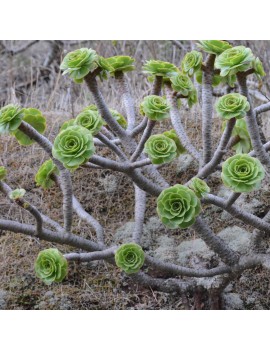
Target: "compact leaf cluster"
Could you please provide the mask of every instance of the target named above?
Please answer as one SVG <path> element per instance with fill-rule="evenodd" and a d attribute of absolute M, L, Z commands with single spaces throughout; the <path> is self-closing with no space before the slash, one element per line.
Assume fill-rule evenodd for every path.
<path fill-rule="evenodd" d="M 143 98 L 136 109 L 124 75 L 135 69 L 135 60 L 128 56 L 101 57 L 92 49 L 84 48 L 68 53 L 59 68 L 78 84 L 85 82 L 91 93 L 95 103 L 85 107 L 76 117 L 63 123 L 53 143 L 43 136 L 46 126 L 46 119 L 39 110 L 12 105 L 4 106 L 0 111 L 0 134 L 8 133 L 16 138 L 21 145 L 26 146 L 38 142 L 48 154 L 48 159 L 40 166 L 35 178 L 37 185 L 47 189 L 58 183 L 63 193 L 63 207 L 64 227 L 41 215 L 38 209 L 21 199 L 26 196 L 24 189 L 11 190 L 4 181 L 8 176 L 5 167 L 0 167 L 0 189 L 34 216 L 37 226 L 27 232 L 50 241 L 57 241 L 82 249 L 87 252 L 62 255 L 57 249 L 48 249 L 40 252 L 35 264 L 36 275 L 47 284 L 61 281 L 67 276 L 69 260 L 90 261 L 96 259 L 114 260 L 117 266 L 134 279 L 165 291 L 169 289 L 173 281 L 161 280 L 159 284 L 144 272 L 144 265 L 151 265 L 175 276 L 176 272 L 181 276 L 188 272 L 189 277 L 212 276 L 208 272 L 167 264 L 151 258 L 140 246 L 145 210 L 146 193 L 156 197 L 157 213 L 161 221 L 167 228 L 182 230 L 192 227 L 211 249 L 216 252 L 224 264 L 213 275 L 223 275 L 225 281 L 235 265 L 239 271 L 249 268 L 248 264 L 241 266 L 238 254 L 217 238 L 201 215 L 204 203 L 218 206 L 251 225 L 260 233 L 270 231 L 269 222 L 237 209 L 233 202 L 243 193 L 259 190 L 263 179 L 270 169 L 270 159 L 267 153 L 269 145 L 263 145 L 259 135 L 260 130 L 248 91 L 247 76 L 254 73 L 260 81 L 265 74 L 261 61 L 245 46 L 234 47 L 226 41 L 204 40 L 197 43 L 198 49 L 188 52 L 178 66 L 171 63 L 158 60 L 148 60 L 143 66 L 142 71 L 153 84 L 152 92 Z M 85 211 L 73 194 L 70 173 L 77 171 L 80 167 L 93 168 L 103 168 L 125 173 L 133 181 L 135 189 L 135 227 L 132 242 L 116 247 L 107 247 L 104 238 L 104 230 L 98 221 Z M 190 153 L 199 164 L 198 172 L 185 184 L 169 185 L 159 172 L 159 167 L 170 163 L 183 153 Z M 202 145 L 198 148 L 194 146 L 181 120 L 183 105 L 191 109 L 198 101 L 198 92 L 202 89 Z M 98 86 L 97 77 L 103 84 L 108 79 L 113 79 L 118 86 L 125 112 L 121 113 L 107 106 Z M 72 214 L 73 210 L 91 225 L 97 233 L 97 243 L 72 235 Z M 232 191 L 230 199 L 223 199 L 213 195 L 207 183 L 212 174 L 222 168 L 219 179 Z M 214 150 L 212 143 L 212 121 L 213 113 L 223 121 L 220 141 Z M 97 146 L 108 148 L 116 155 L 116 161 L 98 155 Z M 153 134 L 154 127 L 161 122 L 168 127 L 163 133 Z M 225 93 L 214 102 L 213 90 L 217 85 Z M 44 227 L 46 223 L 54 228 L 53 234 Z M 263 106 L 257 113 L 268 111 L 270 107 Z M 141 116 L 138 124 L 136 116 Z"/>

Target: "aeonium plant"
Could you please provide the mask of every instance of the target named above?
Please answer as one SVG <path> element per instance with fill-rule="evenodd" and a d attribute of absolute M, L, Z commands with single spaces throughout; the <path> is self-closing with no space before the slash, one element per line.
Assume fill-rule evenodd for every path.
<path fill-rule="evenodd" d="M 103 57 L 91 48 L 78 49 L 66 55 L 60 67 L 76 83 L 84 83 L 91 93 L 92 101 L 71 119 L 64 122 L 54 140 L 46 134 L 46 119 L 41 111 L 10 104 L 0 109 L 0 134 L 8 133 L 19 141 L 23 148 L 35 142 L 49 155 L 39 167 L 35 178 L 36 184 L 46 190 L 53 186 L 59 186 L 62 196 L 62 217 L 59 223 L 41 212 L 38 207 L 24 200 L 25 189 L 11 189 L 7 183 L 8 175 L 4 166 L 0 166 L 0 191 L 16 204 L 29 212 L 35 224 L 28 225 L 10 220 L 0 221 L 0 229 L 24 233 L 41 239 L 66 245 L 68 251 L 72 247 L 73 252 L 63 253 L 52 247 L 40 252 L 34 266 L 37 277 L 46 284 L 61 283 L 67 276 L 69 262 L 89 262 L 95 260 L 104 260 L 115 265 L 134 282 L 167 292 L 175 292 L 196 297 L 193 301 L 205 301 L 205 295 L 198 299 L 198 294 L 207 293 L 209 308 L 213 308 L 213 302 L 231 280 L 236 279 L 246 270 L 264 264 L 270 258 L 267 252 L 257 254 L 256 245 L 270 229 L 268 217 L 260 218 L 239 208 L 235 200 L 243 193 L 259 191 L 270 170 L 269 144 L 263 142 L 260 136 L 263 131 L 257 120 L 258 115 L 270 109 L 267 104 L 254 108 L 253 102 L 248 93 L 248 76 L 252 74 L 263 77 L 264 71 L 261 61 L 247 48 L 241 45 L 234 47 L 226 41 L 207 40 L 199 42 L 198 49 L 188 52 L 179 64 L 149 58 L 141 69 L 153 84 L 151 88 L 141 94 L 137 106 L 132 96 L 127 75 L 137 76 L 135 60 L 129 56 Z M 134 229 L 126 244 L 115 245 L 106 236 L 107 232 L 99 220 L 86 211 L 73 192 L 72 183 L 75 178 L 79 182 L 81 177 L 72 177 L 73 172 L 79 172 L 82 167 L 91 174 L 93 168 L 121 173 L 128 177 L 134 186 Z M 217 258 L 214 267 L 211 262 L 205 266 L 191 262 L 185 267 L 169 257 L 160 259 L 143 246 L 142 239 L 146 211 L 155 201 L 157 217 L 164 225 L 170 238 L 181 241 L 192 235 L 201 238 Z M 228 212 L 235 218 L 255 229 L 251 236 L 255 241 L 246 255 L 238 252 L 214 232 L 209 216 L 210 212 L 215 220 L 215 207 Z M 184 152 L 193 158 L 191 171 L 176 175 L 173 162 Z M 99 85 L 108 83 L 117 85 L 118 98 L 111 107 L 107 105 Z M 82 237 L 73 220 L 74 213 L 87 223 L 96 237 Z M 222 183 L 232 191 L 227 199 L 216 195 L 217 189 Z M 190 126 L 194 114 L 199 117 L 200 127 L 187 127 L 183 118 L 185 112 Z M 213 125 L 223 123 L 223 127 L 213 141 Z M 174 178 L 172 185 L 165 169 L 170 165 Z M 200 81 L 201 87 L 193 83 L 196 78 Z M 213 86 L 219 86 L 218 94 Z M 187 104 L 178 103 L 186 99 Z M 217 100 L 214 95 L 221 95 Z"/>

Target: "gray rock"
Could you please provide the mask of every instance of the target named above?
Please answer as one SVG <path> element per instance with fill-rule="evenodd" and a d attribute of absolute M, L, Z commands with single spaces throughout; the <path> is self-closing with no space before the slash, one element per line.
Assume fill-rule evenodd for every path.
<path fill-rule="evenodd" d="M 47 291 L 44 295 L 45 298 L 50 298 L 54 296 L 54 292 L 49 290 L 50 291 Z"/>
<path fill-rule="evenodd" d="M 159 236 L 165 231 L 165 227 L 164 226 L 160 221 L 158 217 L 151 217 L 143 227 L 143 234 L 141 240 L 141 244 L 144 249 L 149 249 L 156 241 Z M 117 244 L 126 243 L 131 241 L 135 225 L 135 222 L 128 222 L 125 224 L 117 229 L 114 236 L 116 245 Z"/>
<path fill-rule="evenodd" d="M 157 241 L 158 246 L 152 253 L 155 258 L 165 261 L 174 261 L 176 257 L 175 240 L 171 237 L 164 235 L 162 236 L 160 236 Z"/>
<path fill-rule="evenodd" d="M 194 239 L 196 240 L 184 241 L 176 248 L 178 255 L 177 261 L 180 265 L 196 268 L 204 266 L 216 257 L 215 253 L 211 251 L 202 239 Z M 227 243 L 230 248 L 244 255 L 248 250 L 250 245 L 251 233 L 250 233 L 239 227 L 235 226 L 231 226 L 226 228 L 216 235 Z"/>
<path fill-rule="evenodd" d="M 194 162 L 196 162 L 192 156 L 188 154 L 184 154 L 180 155 L 176 162 L 176 170 L 177 174 L 180 174 L 185 172 L 194 165 Z"/>
<path fill-rule="evenodd" d="M 243 301 L 237 293 L 225 293 L 224 295 L 223 293 L 224 305 L 226 310 L 242 310 L 244 309 L 244 305 Z"/>
<path fill-rule="evenodd" d="M 247 253 L 248 250 L 250 245 L 251 233 L 250 233 L 243 229 L 237 226 L 230 226 L 232 227 L 228 227 L 221 231 L 218 235 L 221 239 L 225 241 L 231 249 L 243 254 Z"/>
<path fill-rule="evenodd" d="M 7 305 L 7 302 L 8 292 L 4 290 L 0 290 L 0 310 L 2 310 L 6 309 Z"/>
<path fill-rule="evenodd" d="M 210 250 L 202 239 L 194 239 L 196 240 L 184 241 L 176 248 L 176 250 L 178 254 L 178 258 L 177 259 L 178 263 L 184 266 L 190 266 L 195 268 L 201 266 L 202 261 L 208 262 L 215 254 Z"/>

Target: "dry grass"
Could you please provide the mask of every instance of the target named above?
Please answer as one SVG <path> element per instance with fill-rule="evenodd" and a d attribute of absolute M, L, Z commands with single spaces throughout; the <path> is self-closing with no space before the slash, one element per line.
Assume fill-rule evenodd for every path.
<path fill-rule="evenodd" d="M 154 292 L 150 289 L 139 287 L 121 274 L 118 269 L 105 263 L 72 264 L 67 278 L 63 283 L 48 287 L 35 278 L 33 263 L 39 251 L 52 245 L 35 239 L 16 234 L 0 232 L 0 288 L 9 292 L 7 309 L 185 309 L 181 299 L 178 295 Z M 42 81 L 28 90 L 16 89 L 23 82 L 39 76 L 40 66 L 44 59 L 48 44 L 43 41 L 22 54 L 14 57 L 1 56 L 2 69 L 0 89 L 4 103 L 9 103 L 10 88 L 14 87 L 17 95 L 24 106 L 31 106 L 41 109 L 46 117 L 48 126 L 46 135 L 52 142 L 62 122 L 75 116 L 82 108 L 92 102 L 91 97 L 83 85 L 75 85 L 67 78 L 62 76 L 56 71 L 49 82 Z M 120 173 L 113 174 L 115 186 L 108 195 L 107 185 L 111 172 L 104 170 L 89 170 L 81 168 L 72 175 L 74 183 L 74 192 L 89 213 L 98 219 L 105 228 L 107 243 L 111 243 L 116 229 L 128 221 L 134 220 L 134 196 L 132 182 Z M 35 172 L 47 158 L 43 150 L 36 144 L 26 148 L 21 146 L 12 137 L 6 136 L 0 139 L 0 163 L 7 167 L 9 173 L 8 182 L 12 188 L 21 187 L 27 190 L 27 198 L 44 213 L 49 215 L 55 220 L 62 222 L 61 205 L 61 195 L 57 187 L 44 191 L 37 187 L 34 181 Z M 168 41 L 160 42 L 153 41 L 117 42 L 114 46 L 112 42 L 90 41 L 81 45 L 94 48 L 102 55 L 107 56 L 119 54 L 127 54 L 135 57 L 137 61 L 137 71 L 129 74 L 129 81 L 137 106 L 142 97 L 149 93 L 150 85 L 140 71 L 141 64 L 147 59 L 154 58 L 171 61 L 178 65 L 183 54 Z M 247 304 L 245 308 L 255 308 L 258 300 L 265 309 L 270 308 L 270 301 L 268 293 L 269 278 L 265 271 L 257 270 L 244 274 L 246 278 L 234 283 L 234 291 L 240 293 L 245 299 L 252 292 L 259 293 L 256 302 Z M 184 122 L 190 138 L 200 148 L 200 105 L 184 113 Z M 12 218 L 27 223 L 32 223 L 29 215 L 10 203 L 0 193 L 0 218 Z M 181 176 L 177 175 L 174 163 L 161 169 L 161 173 L 172 184 L 185 182 L 196 173 L 196 165 Z M 102 91 L 109 106 L 123 112 L 112 79 L 103 84 Z M 220 219 L 220 212 L 206 205 L 203 214 L 216 233 L 229 224 Z M 95 240 L 95 234 L 87 224 L 75 216 L 74 233 Z M 185 238 L 193 238 L 195 234 L 191 229 L 183 232 L 173 230 L 172 234 L 181 241 Z M 146 219 L 155 215 L 155 199 L 148 197 Z M 218 141 L 221 127 L 219 119 L 214 119 L 214 142 Z M 210 182 L 210 186 L 215 190 L 221 181 L 214 177 Z M 70 50 L 80 46 L 65 42 L 65 49 Z M 155 131 L 162 131 L 170 126 L 160 124 Z M 245 225 L 236 220 L 231 220 L 230 225 L 236 224 L 245 228 Z M 71 248 L 56 245 L 63 252 L 69 252 Z M 106 150 L 98 150 L 99 154 L 106 153 Z M 5 45 L 20 45 L 10 42 Z"/>

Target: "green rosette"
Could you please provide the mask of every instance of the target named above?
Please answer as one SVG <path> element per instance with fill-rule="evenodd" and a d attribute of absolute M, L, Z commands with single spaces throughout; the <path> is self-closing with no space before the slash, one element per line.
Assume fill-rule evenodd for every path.
<path fill-rule="evenodd" d="M 155 95 L 149 95 L 151 96 L 146 96 L 140 106 L 140 109 L 143 115 L 147 116 L 150 119 L 155 121 L 159 121 L 165 119 L 169 117 L 170 110 L 170 106 L 168 102 L 162 97 Z"/>
<path fill-rule="evenodd" d="M 37 173 L 35 177 L 36 184 L 44 189 L 48 189 L 54 185 L 54 180 L 53 182 L 52 176 L 53 174 L 57 175 L 59 174 L 59 170 L 58 169 L 55 165 L 51 159 L 49 159 L 42 164 Z"/>
<path fill-rule="evenodd" d="M 183 72 L 189 76 L 191 77 L 197 71 L 201 69 L 202 59 L 202 54 L 199 52 L 194 50 L 192 51 L 187 53 L 184 57 L 181 63 L 181 67 Z"/>
<path fill-rule="evenodd" d="M 239 72 L 245 71 L 251 67 L 254 60 L 254 56 L 251 49 L 247 48 L 243 46 L 237 46 L 226 50 L 217 57 L 215 61 L 215 68 L 220 69 L 220 74 L 223 78 L 228 75 L 233 75 Z"/>
<path fill-rule="evenodd" d="M 196 45 L 204 51 L 210 54 L 219 55 L 225 51 L 226 50 L 232 48 L 232 47 L 227 41 L 217 40 L 202 40 Z"/>
<path fill-rule="evenodd" d="M 155 60 L 149 60 L 143 65 L 142 70 L 143 72 L 152 77 L 158 76 L 163 77 L 163 81 L 168 81 L 170 77 L 174 75 L 178 72 L 179 72 L 178 68 L 173 64 L 165 61 Z"/>
<path fill-rule="evenodd" d="M 34 266 L 35 272 L 38 278 L 42 280 L 46 285 L 50 285 L 54 282 L 62 282 L 67 275 L 68 271 L 68 263 L 65 257 L 60 253 L 58 249 L 52 248 L 43 250 L 39 253 Z"/>
<path fill-rule="evenodd" d="M 252 64 L 253 68 L 258 79 L 261 80 L 261 78 L 265 76 L 266 74 L 263 67 L 261 60 L 257 57 L 256 60 L 255 58 Z"/>
<path fill-rule="evenodd" d="M 37 109 L 32 108 L 28 108 L 23 110 L 24 115 L 23 120 L 25 122 L 32 126 L 35 130 L 41 134 L 43 134 L 46 129 L 46 119 L 42 114 L 42 112 Z M 17 129 L 12 133 L 21 145 L 26 146 L 32 145 L 35 141 L 21 131 Z"/>
<path fill-rule="evenodd" d="M 163 134 L 156 134 L 158 135 L 153 135 L 147 140 L 145 144 L 144 151 L 148 156 L 153 164 L 162 164 L 170 162 L 177 157 L 177 148 L 176 144 L 174 140 L 168 137 Z"/>
<path fill-rule="evenodd" d="M 106 63 L 108 66 L 109 73 L 113 76 L 115 76 L 115 73 L 120 72 L 127 72 L 131 71 L 135 69 L 134 65 L 134 61 L 135 61 L 132 57 L 128 56 L 114 56 L 106 59 Z"/>
<path fill-rule="evenodd" d="M 90 157 L 94 154 L 95 148 L 92 134 L 85 128 L 81 126 L 75 125 L 60 132 L 55 139 L 54 144 L 52 150 L 53 157 L 59 160 L 67 169 L 74 170 L 78 168 L 81 165 L 88 161 Z"/>
<path fill-rule="evenodd" d="M 26 193 L 25 189 L 19 188 L 21 189 L 17 188 L 19 189 L 16 189 L 10 192 L 9 195 L 8 195 L 11 200 L 18 200 L 22 198 L 25 194 Z"/>
<path fill-rule="evenodd" d="M 90 72 L 97 68 L 98 56 L 95 50 L 86 48 L 83 48 L 76 50 L 69 53 L 65 56 L 59 68 L 64 71 L 62 75 L 67 74 L 77 83 L 82 83 L 85 76 Z"/>
<path fill-rule="evenodd" d="M 253 149 L 251 139 L 247 128 L 247 124 L 244 118 L 236 121 L 236 123 L 232 132 L 232 136 L 237 136 L 240 138 L 239 142 L 235 144 L 235 145 L 231 148 L 237 152 L 235 153 L 248 153 Z"/>
<path fill-rule="evenodd" d="M 160 219 L 163 224 L 172 229 L 180 228 L 183 229 L 190 227 L 195 221 L 201 210 L 200 202 L 198 198 L 192 190 L 185 186 L 181 185 L 176 185 L 163 190 L 157 199 L 157 212 Z"/>
<path fill-rule="evenodd" d="M 235 192 L 244 193 L 259 189 L 261 185 L 261 182 L 265 175 L 265 172 L 263 167 L 259 160 L 246 154 L 236 154 L 225 161 L 222 166 L 222 170 L 221 177 L 224 184 L 226 186 Z"/>
<path fill-rule="evenodd" d="M 194 191 L 195 195 L 200 199 L 210 192 L 210 189 L 206 182 L 199 178 L 195 177 L 196 178 L 192 178 L 190 184 L 189 183 L 189 188 Z"/>
<path fill-rule="evenodd" d="M 124 116 L 117 111 L 113 109 L 110 109 L 110 111 L 113 117 L 122 128 L 126 129 L 127 127 L 127 122 Z"/>
<path fill-rule="evenodd" d="M 177 156 L 179 156 L 181 154 L 186 153 L 186 151 L 181 142 L 175 130 L 174 129 L 170 129 L 172 130 L 166 131 L 163 134 L 167 137 L 171 139 L 175 142 L 177 149 Z"/>
<path fill-rule="evenodd" d="M 215 106 L 217 112 L 219 116 L 223 119 L 228 120 L 232 118 L 240 119 L 244 117 L 245 117 L 246 113 L 250 109 L 250 105 L 246 97 L 238 93 L 230 93 L 232 94 L 227 94 L 218 99 Z"/>
<path fill-rule="evenodd" d="M 5 106 L 0 109 L 0 135 L 2 134 L 6 134 L 12 132 L 14 132 L 20 125 L 23 119 L 24 115 L 24 109 L 16 105 L 10 104 Z"/>
<path fill-rule="evenodd" d="M 118 267 L 128 274 L 133 274 L 139 272 L 144 263 L 145 257 L 144 251 L 142 249 L 138 244 L 134 243 L 128 243 L 120 246 L 115 253 L 115 260 L 117 267 Z"/>
<path fill-rule="evenodd" d="M 104 124 L 104 122 L 101 116 L 98 111 L 87 109 L 82 112 L 76 117 L 74 125 L 79 125 L 89 130 L 92 134 L 92 135 L 96 135 L 101 129 Z"/>
<path fill-rule="evenodd" d="M 182 73 L 178 73 L 178 74 L 170 78 L 172 85 L 173 90 L 188 98 L 188 103 L 189 107 L 192 107 L 197 101 L 197 93 L 195 88 L 190 78 L 184 74 Z"/>

